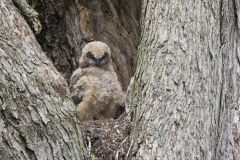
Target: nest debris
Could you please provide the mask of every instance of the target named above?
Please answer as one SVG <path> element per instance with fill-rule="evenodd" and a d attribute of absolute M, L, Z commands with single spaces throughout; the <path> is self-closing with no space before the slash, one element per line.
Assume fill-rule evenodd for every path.
<path fill-rule="evenodd" d="M 89 154 L 93 155 L 94 159 L 101 160 L 121 160 L 126 159 L 126 158 L 129 148 L 130 141 L 129 136 L 130 130 L 130 126 L 129 122 L 125 119 L 121 120 L 117 119 L 113 119 L 109 120 L 99 120 L 82 122 L 81 127 L 83 131 L 84 138 L 86 147 L 87 147 Z"/>

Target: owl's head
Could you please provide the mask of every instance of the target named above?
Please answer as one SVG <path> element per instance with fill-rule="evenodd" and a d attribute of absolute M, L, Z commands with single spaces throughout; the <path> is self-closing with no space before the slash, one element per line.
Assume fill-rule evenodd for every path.
<path fill-rule="evenodd" d="M 107 44 L 104 43 L 99 41 L 93 41 L 84 46 L 84 47 L 82 51 L 82 55 L 80 59 L 79 63 L 82 68 L 91 67 L 89 66 L 100 67 L 105 67 L 109 65 L 111 61 L 111 53 L 110 49 Z"/>

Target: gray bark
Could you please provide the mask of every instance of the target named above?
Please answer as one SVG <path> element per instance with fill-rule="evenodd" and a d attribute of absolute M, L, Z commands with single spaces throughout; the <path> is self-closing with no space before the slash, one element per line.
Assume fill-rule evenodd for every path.
<path fill-rule="evenodd" d="M 48 59 L 35 38 L 29 26 L 10 0 L 1 0 L 0 3 L 0 160 L 14 159 L 18 160 L 23 159 L 35 160 L 58 159 L 74 159 L 78 160 L 84 158 L 85 150 L 81 131 L 75 113 L 75 107 L 69 97 L 69 93 L 67 84 L 63 77 L 59 74 L 53 65 Z"/>
<path fill-rule="evenodd" d="M 215 159 L 236 160 L 240 160 L 240 66 L 240 2 L 237 0 L 227 0 L 195 1 L 191 0 L 187 1 L 172 0 L 154 1 L 142 0 L 142 17 L 141 22 L 142 32 L 142 36 L 138 53 L 137 66 L 137 70 L 135 74 L 135 81 L 133 85 L 131 109 L 133 113 L 133 125 L 131 133 L 132 138 L 131 143 L 131 153 L 130 157 L 133 159 L 181 159 L 185 160 L 190 159 Z"/>

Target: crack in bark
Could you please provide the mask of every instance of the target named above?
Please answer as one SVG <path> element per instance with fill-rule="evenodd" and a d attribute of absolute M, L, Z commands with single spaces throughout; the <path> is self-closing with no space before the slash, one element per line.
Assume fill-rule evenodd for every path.
<path fill-rule="evenodd" d="M 234 0 L 232 0 L 233 4 L 234 15 L 235 19 L 233 20 L 235 20 L 235 24 L 237 28 L 237 32 L 239 36 L 240 25 L 239 27 L 238 24 L 239 18 L 237 13 L 238 9 L 236 3 L 236 1 Z"/>
<path fill-rule="evenodd" d="M 223 0 L 220 0 L 219 12 L 220 18 L 219 16 L 220 24 L 220 42 L 222 47 L 224 43 L 223 40 L 223 35 L 222 37 L 223 29 L 222 31 L 223 23 Z"/>

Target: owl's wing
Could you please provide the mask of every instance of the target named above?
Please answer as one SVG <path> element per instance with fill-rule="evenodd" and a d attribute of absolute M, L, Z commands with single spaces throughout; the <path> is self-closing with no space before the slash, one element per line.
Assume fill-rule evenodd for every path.
<path fill-rule="evenodd" d="M 115 102 L 116 111 L 115 116 L 114 118 L 118 118 L 122 115 L 123 115 L 124 112 L 125 114 L 125 101 L 126 93 L 124 92 L 120 92 L 122 93 L 118 93 L 120 94 L 116 97 Z"/>
<path fill-rule="evenodd" d="M 70 85 L 71 97 L 75 105 L 77 105 L 82 102 L 85 92 L 85 84 L 83 80 L 80 79 L 83 77 L 83 70 L 80 68 L 75 71 L 74 72 L 70 79 Z"/>
<path fill-rule="evenodd" d="M 74 88 L 74 86 L 79 80 L 83 75 L 82 69 L 80 68 L 76 70 L 75 70 L 72 75 L 70 79 L 70 85 L 69 83 L 70 92 L 72 92 Z"/>
<path fill-rule="evenodd" d="M 77 90 L 76 91 L 72 93 L 71 97 L 75 105 L 77 105 L 82 102 L 83 98 L 85 94 L 85 90 L 83 86 L 78 86 Z"/>

